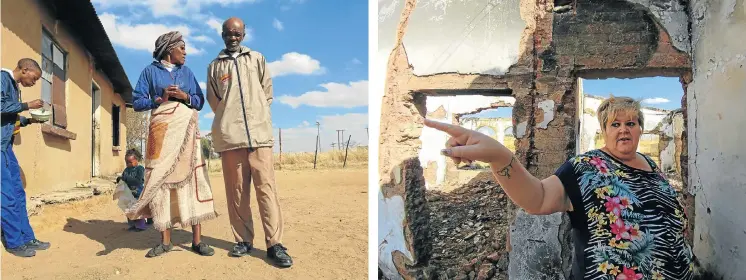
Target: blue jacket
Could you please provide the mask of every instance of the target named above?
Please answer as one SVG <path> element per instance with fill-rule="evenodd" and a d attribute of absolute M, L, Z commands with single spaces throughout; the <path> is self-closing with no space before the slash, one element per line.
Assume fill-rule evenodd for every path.
<path fill-rule="evenodd" d="M 1 114 L 0 121 L 2 145 L 2 151 L 4 151 L 12 146 L 14 136 L 13 134 L 16 122 L 20 120 L 21 127 L 25 127 L 30 123 L 28 119 L 18 114 L 25 109 L 20 99 L 20 91 L 16 82 L 13 78 L 10 70 L 3 69 L 1 73 L 2 77 L 1 82 L 1 95 L 2 93 L 1 102 Z"/>
<path fill-rule="evenodd" d="M 146 111 L 158 108 L 160 104 L 155 102 L 155 97 L 163 97 L 164 89 L 173 84 L 179 85 L 182 90 L 190 96 L 190 102 L 189 106 L 197 110 L 201 110 L 204 104 L 204 95 L 192 71 L 186 65 L 177 66 L 170 72 L 159 62 L 154 61 L 143 70 L 133 92 L 133 110 L 139 112 Z"/>

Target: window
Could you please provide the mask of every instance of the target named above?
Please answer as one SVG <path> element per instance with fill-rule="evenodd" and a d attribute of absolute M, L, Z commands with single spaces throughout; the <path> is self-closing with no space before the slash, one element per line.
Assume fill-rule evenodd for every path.
<path fill-rule="evenodd" d="M 111 144 L 115 147 L 120 146 L 120 106 L 114 105 L 112 105 L 112 126 L 113 132 L 112 131 L 113 140 L 113 144 Z"/>
<path fill-rule="evenodd" d="M 66 94 L 65 90 L 67 53 L 57 44 L 53 41 L 47 30 L 42 30 L 42 79 L 40 79 L 42 90 L 41 96 L 44 101 L 52 105 L 53 115 L 52 120 L 52 124 L 66 129 L 67 124 L 66 117 Z"/>

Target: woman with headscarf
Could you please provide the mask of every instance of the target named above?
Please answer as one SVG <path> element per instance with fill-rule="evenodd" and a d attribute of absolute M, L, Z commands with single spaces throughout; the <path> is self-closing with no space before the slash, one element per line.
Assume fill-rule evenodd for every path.
<path fill-rule="evenodd" d="M 490 163 L 492 171 L 500 185 L 514 202 L 530 214 L 545 215 L 561 212 L 569 213 L 575 239 L 575 261 L 572 268 L 576 279 L 692 279 L 694 275 L 693 254 L 684 237 L 687 220 L 677 194 L 654 161 L 649 157 L 637 152 L 638 144 L 643 131 L 644 118 L 639 102 L 627 97 L 611 97 L 601 103 L 597 111 L 606 146 L 574 157 L 566 162 L 551 176 L 542 180 L 531 175 L 515 158 L 511 151 L 489 136 L 454 125 L 425 120 L 425 125 L 448 133 L 451 137 L 442 153 L 458 163 L 462 161 L 468 162 L 476 160 Z"/>
<path fill-rule="evenodd" d="M 213 202 L 211 187 L 202 155 L 198 125 L 198 111 L 202 109 L 204 102 L 204 96 L 192 71 L 185 65 L 186 49 L 182 36 L 177 30 L 162 35 L 157 39 L 153 53 L 154 61 L 143 70 L 133 93 L 133 107 L 136 112 L 151 111 L 149 133 L 144 165 L 146 170 L 145 175 L 145 185 L 138 202 L 126 211 L 128 218 L 133 219 L 152 217 L 153 225 L 162 235 L 162 241 L 148 252 L 147 257 L 155 257 L 172 250 L 170 229 L 177 223 L 184 227 L 191 226 L 193 231 L 192 250 L 201 255 L 209 256 L 214 254 L 214 250 L 201 241 L 201 222 L 218 217 Z"/>

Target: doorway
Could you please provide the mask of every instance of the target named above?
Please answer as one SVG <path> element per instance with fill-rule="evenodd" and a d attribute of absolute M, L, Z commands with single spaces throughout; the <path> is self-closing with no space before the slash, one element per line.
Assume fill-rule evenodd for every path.
<path fill-rule="evenodd" d="M 98 177 L 100 174 L 100 150 L 101 146 L 100 127 L 100 122 L 101 118 L 100 116 L 101 100 L 100 87 L 94 82 L 92 82 L 92 89 L 91 93 L 92 101 L 92 119 L 91 154 L 91 160 L 92 164 L 91 169 L 91 177 Z"/>

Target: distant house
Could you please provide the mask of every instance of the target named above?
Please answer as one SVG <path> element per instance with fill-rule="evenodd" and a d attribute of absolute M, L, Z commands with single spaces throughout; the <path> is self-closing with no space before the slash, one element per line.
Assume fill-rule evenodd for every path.
<path fill-rule="evenodd" d="M 2 0 L 1 20 L 2 24 L 1 63 L 3 68 L 13 69 L 19 59 L 26 57 L 37 60 L 43 68 L 43 76 L 33 88 L 21 88 L 24 102 L 40 98 L 53 105 L 53 119 L 44 124 L 25 127 L 15 139 L 14 147 L 20 164 L 27 192 L 31 195 L 72 187 L 75 182 L 86 181 L 93 177 L 115 174 L 125 168 L 124 153 L 126 134 L 124 107 L 132 100 L 132 87 L 91 2 L 86 0 Z"/>

